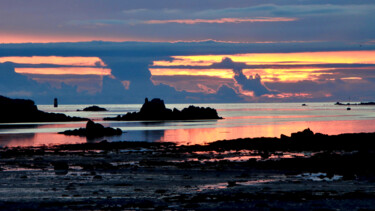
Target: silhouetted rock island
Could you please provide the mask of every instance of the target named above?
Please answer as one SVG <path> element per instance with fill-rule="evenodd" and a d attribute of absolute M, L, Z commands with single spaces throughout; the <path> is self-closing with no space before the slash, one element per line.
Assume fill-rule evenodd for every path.
<path fill-rule="evenodd" d="M 205 119 L 222 119 L 222 117 L 219 117 L 216 110 L 212 108 L 197 107 L 192 105 L 187 108 L 182 109 L 181 111 L 175 108 L 173 110 L 166 108 L 163 100 L 156 98 L 150 101 L 146 98 L 144 103 L 139 112 L 134 112 L 130 113 L 130 112 L 124 115 L 119 115 L 113 118 L 104 118 L 104 120 L 130 121 L 139 120 L 182 120 Z"/>
<path fill-rule="evenodd" d="M 38 110 L 37 106 L 35 105 L 34 101 L 30 100 L 20 99 L 13 99 L 2 96 L 0 96 L 0 123 L 23 122 L 54 122 L 59 121 L 57 122 L 64 121 L 81 121 L 88 120 L 85 118 L 75 117 L 71 117 L 64 114 L 54 113 L 49 113 Z"/>
<path fill-rule="evenodd" d="M 367 102 L 353 103 L 346 103 L 336 102 L 335 105 L 375 105 L 375 102 Z"/>
<path fill-rule="evenodd" d="M 89 138 L 93 138 L 107 136 L 121 135 L 122 134 L 122 130 L 118 128 L 116 129 L 108 127 L 104 127 L 103 125 L 96 123 L 95 123 L 91 120 L 89 120 L 86 125 L 86 128 L 81 128 L 73 130 L 69 130 L 62 132 L 58 133 L 61 134 L 70 135 L 85 136 Z"/>
<path fill-rule="evenodd" d="M 76 111 L 95 111 L 93 112 L 100 111 L 109 111 L 106 109 L 95 105 L 93 106 L 87 107 L 82 110 L 77 109 L 79 110 Z"/>

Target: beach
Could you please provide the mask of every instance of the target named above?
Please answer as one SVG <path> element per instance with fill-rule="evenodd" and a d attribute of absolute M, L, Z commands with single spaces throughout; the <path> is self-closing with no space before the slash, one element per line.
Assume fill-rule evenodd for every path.
<path fill-rule="evenodd" d="M 368 210 L 373 209 L 375 196 L 374 191 L 375 172 L 371 164 L 374 160 L 373 133 L 332 136 L 324 135 L 305 130 L 289 137 L 242 139 L 215 142 L 207 145 L 178 145 L 174 143 L 126 142 L 107 142 L 61 145 L 53 146 L 4 148 L 0 149 L 1 184 L 0 209 L 75 210 L 120 210 L 129 209 L 142 210 L 146 209 L 179 210 L 235 209 L 240 210 L 254 209 L 259 210 Z"/>

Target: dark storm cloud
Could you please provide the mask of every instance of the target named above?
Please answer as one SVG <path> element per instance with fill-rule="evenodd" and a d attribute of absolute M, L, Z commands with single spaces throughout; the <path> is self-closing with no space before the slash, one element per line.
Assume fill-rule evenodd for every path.
<path fill-rule="evenodd" d="M 29 91 L 32 90 L 38 89 L 38 85 L 35 81 L 30 80 L 25 76 L 15 73 L 14 69 L 14 65 L 11 63 L 5 63 L 1 64 L 0 62 L 0 95 L 6 95 L 12 97 L 23 97 L 27 96 L 29 97 L 33 95 L 33 92 Z"/>
<path fill-rule="evenodd" d="M 235 84 L 239 86 L 239 88 L 238 92 L 240 93 L 246 91 L 254 92 L 255 96 L 259 96 L 272 93 L 267 87 L 265 87 L 261 80 L 261 77 L 257 74 L 248 78 L 245 76 L 242 70 L 248 66 L 244 63 L 238 62 L 234 62 L 229 58 L 223 58 L 223 60 L 219 63 L 215 63 L 210 66 L 210 67 L 217 68 L 228 69 L 232 69 L 234 73 L 234 78 Z"/>

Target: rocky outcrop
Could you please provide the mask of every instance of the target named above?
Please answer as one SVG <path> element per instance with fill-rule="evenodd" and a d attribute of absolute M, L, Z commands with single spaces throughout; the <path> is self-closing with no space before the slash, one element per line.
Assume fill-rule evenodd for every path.
<path fill-rule="evenodd" d="M 183 120 L 206 119 L 223 119 L 219 117 L 216 110 L 212 108 L 197 107 L 192 105 L 187 108 L 182 109 L 181 111 L 175 108 L 173 110 L 166 108 L 163 100 L 157 98 L 150 101 L 146 98 L 144 103 L 139 112 L 135 112 L 129 113 L 112 118 L 105 118 L 104 120 L 130 121 L 139 120 Z"/>
<path fill-rule="evenodd" d="M 85 136 L 89 138 L 95 138 L 107 136 L 111 136 L 120 135 L 122 134 L 122 130 L 118 128 L 116 129 L 108 127 L 104 127 L 103 125 L 96 123 L 95 123 L 91 120 L 89 120 L 86 125 L 86 128 L 81 128 L 73 130 L 69 130 L 62 132 L 58 133 L 61 134 L 70 135 Z"/>
<path fill-rule="evenodd" d="M 93 112 L 102 111 L 109 111 L 106 109 L 95 105 L 93 106 L 87 107 L 82 110 L 83 111 L 95 111 Z M 78 109 L 77 111 L 82 111 Z"/>
<path fill-rule="evenodd" d="M 353 103 L 346 103 L 336 102 L 335 105 L 348 105 L 346 106 L 351 105 L 366 105 L 364 106 L 369 105 L 375 105 L 375 102 L 367 102 Z"/>
<path fill-rule="evenodd" d="M 2 96 L 0 96 L 0 123 L 27 122 L 49 122 L 72 121 L 82 121 L 87 120 L 86 118 L 72 117 L 68 116 L 64 114 L 54 113 L 49 113 L 38 110 L 37 106 L 35 105 L 34 101 L 30 100 L 20 99 L 13 99 Z"/>

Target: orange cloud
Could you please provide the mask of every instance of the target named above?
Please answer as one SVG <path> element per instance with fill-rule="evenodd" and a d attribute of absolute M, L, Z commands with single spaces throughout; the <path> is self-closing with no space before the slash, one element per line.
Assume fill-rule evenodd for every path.
<path fill-rule="evenodd" d="M 222 78 L 233 78 L 234 74 L 232 70 L 230 69 L 193 69 L 173 68 L 149 68 L 150 71 L 153 76 L 158 76 L 179 75 L 200 76 L 212 76 Z"/>
<path fill-rule="evenodd" d="M 161 60 L 157 61 L 153 61 L 153 65 L 151 66 L 207 66 L 212 65 L 215 61 L 200 60 L 196 60 L 194 61 L 189 58 L 184 58 L 173 56 L 171 57 L 175 59 L 172 61 L 167 61 Z"/>
<path fill-rule="evenodd" d="M 340 79 L 344 80 L 362 80 L 362 78 L 360 77 L 344 77 Z"/>
<path fill-rule="evenodd" d="M 275 17 L 261 17 L 259 18 L 230 18 L 210 19 L 184 19 L 164 20 L 152 20 L 146 21 L 143 23 L 150 24 L 165 24 L 169 23 L 188 24 L 194 24 L 207 23 L 211 24 L 216 23 L 214 24 L 233 23 L 244 23 L 249 22 L 247 23 L 260 22 L 281 22 L 294 21 L 298 20 L 295 18 Z"/>
<path fill-rule="evenodd" d="M 91 75 L 110 76 L 111 74 L 111 69 L 105 68 L 100 68 L 80 67 L 59 67 L 57 68 L 15 68 L 15 72 L 21 74 L 27 74 L 48 75 Z"/>
<path fill-rule="evenodd" d="M 154 61 L 150 69 L 152 76 L 208 76 L 219 79 L 232 80 L 226 84 L 230 87 L 237 93 L 243 96 L 252 97 L 258 96 L 252 88 L 243 89 L 241 85 L 236 83 L 234 72 L 239 71 L 250 80 L 258 74 L 261 78 L 261 84 L 266 83 L 270 84 L 276 82 L 292 83 L 302 81 L 309 81 L 332 80 L 341 79 L 351 83 L 359 83 L 363 78 L 363 73 L 354 72 L 353 69 L 358 70 L 374 69 L 371 67 L 367 67 L 362 65 L 375 65 L 375 50 L 369 50 L 367 51 L 343 51 L 321 52 L 303 52 L 281 53 L 253 53 L 226 55 L 227 54 L 218 55 L 171 56 L 172 60 L 164 60 Z M 192 81 L 189 83 L 195 85 L 181 85 L 170 80 L 161 82 L 172 86 L 179 90 L 183 90 L 192 92 L 213 93 L 223 82 L 211 80 L 210 83 L 202 81 Z M 270 93 L 260 94 L 265 98 L 274 98 L 278 99 L 293 98 L 310 98 L 317 93 L 303 92 L 300 93 L 296 92 L 278 93 L 276 88 L 274 93 Z M 223 58 L 227 58 L 233 63 L 225 63 Z M 329 93 L 325 93 L 328 98 Z"/>
<path fill-rule="evenodd" d="M 249 77 L 256 74 L 261 75 L 262 79 L 262 82 L 294 82 L 306 80 L 312 80 L 310 81 L 318 80 L 320 75 L 333 75 L 328 71 L 335 70 L 335 68 L 317 68 L 301 67 L 299 68 L 277 69 L 277 68 L 255 69 L 244 69 L 243 72 L 247 77 Z"/>
<path fill-rule="evenodd" d="M 43 56 L 21 57 L 17 56 L 15 57 L 0 57 L 0 63 L 9 62 L 11 62 L 19 64 L 48 64 L 59 65 L 78 66 L 106 66 L 105 64 L 100 58 L 96 57 L 72 57 L 50 56 Z"/>
<path fill-rule="evenodd" d="M 130 86 L 130 81 L 128 80 L 125 80 L 121 81 L 121 82 L 125 90 L 129 90 Z"/>
<path fill-rule="evenodd" d="M 311 67 L 313 65 L 322 64 L 326 65 L 343 64 L 375 64 L 375 51 L 344 51 L 322 52 L 304 52 L 282 53 L 256 53 L 225 55 L 205 55 L 183 56 L 173 56 L 171 61 L 162 60 L 153 62 L 151 69 L 157 69 L 157 73 L 152 71 L 152 74 L 164 75 L 180 75 L 182 70 L 184 75 L 197 75 L 200 70 L 193 69 L 198 67 L 202 67 L 210 73 L 205 74 L 201 73 L 203 75 L 207 75 L 225 78 L 233 78 L 234 75 L 229 73 L 229 70 L 217 69 L 210 68 L 209 66 L 222 62 L 223 58 L 228 58 L 235 62 L 247 65 L 264 65 L 269 67 L 263 68 L 251 68 L 243 69 L 243 72 L 248 78 L 257 74 L 261 76 L 263 82 L 293 82 L 305 80 L 317 80 L 324 76 L 332 75 L 332 80 L 335 76 L 333 72 L 336 68 Z M 344 76 L 349 79 L 355 76 Z M 365 67 L 359 67 L 361 70 Z M 346 69 L 341 67 L 339 69 Z M 294 65 L 299 65 L 294 67 Z M 185 68 L 180 68 L 182 66 Z"/>
<path fill-rule="evenodd" d="M 224 54 L 220 55 L 205 55 L 183 56 L 171 56 L 175 60 L 169 61 L 155 61 L 152 66 L 209 66 L 215 63 L 221 62 L 223 58 L 230 58 L 234 62 L 241 62 L 250 65 L 302 65 L 325 64 L 375 64 L 375 51 L 343 51 L 321 52 L 304 52 L 282 53 L 258 53 L 238 54 L 228 55 Z"/>
<path fill-rule="evenodd" d="M 280 93 L 278 94 L 267 94 L 263 95 L 264 97 L 271 98 L 281 98 L 279 99 L 285 98 L 298 97 L 307 98 L 312 97 L 312 95 L 308 93 Z"/>

